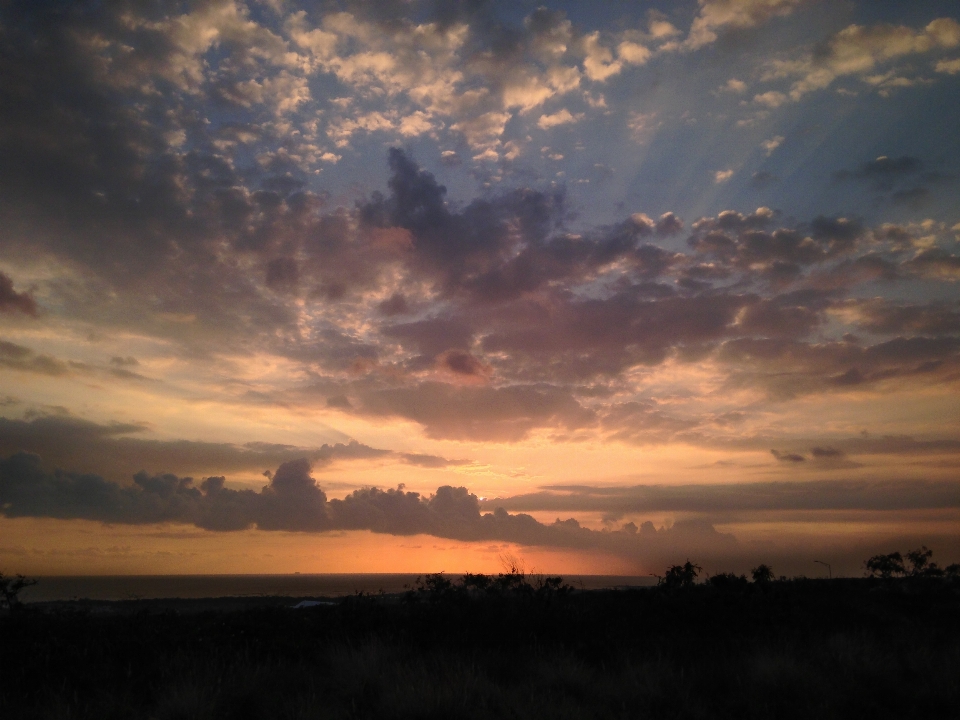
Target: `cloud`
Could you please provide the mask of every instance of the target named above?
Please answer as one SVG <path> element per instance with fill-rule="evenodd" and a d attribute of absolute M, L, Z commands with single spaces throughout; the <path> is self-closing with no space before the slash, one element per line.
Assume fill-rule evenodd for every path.
<path fill-rule="evenodd" d="M 526 436 L 532 428 L 545 426 L 559 426 L 573 429 L 591 421 L 592 413 L 584 407 L 566 390 L 545 385 L 523 385 L 496 387 L 476 387 L 429 381 L 398 388 L 384 388 L 358 392 L 360 413 L 376 416 L 396 416 L 408 418 L 420 423 L 429 437 L 467 440 L 516 441 Z M 472 375 L 482 370 L 472 362 L 464 361 L 460 374 Z"/>
<path fill-rule="evenodd" d="M 67 364 L 46 354 L 38 354 L 29 348 L 5 341 L 0 340 L 0 367 L 25 372 L 51 376 L 59 376 L 68 374 L 71 370 Z"/>
<path fill-rule="evenodd" d="M 719 88 L 721 92 L 725 92 L 737 94 L 743 94 L 747 89 L 747 84 L 743 81 L 736 78 L 730 78 L 726 83 Z"/>
<path fill-rule="evenodd" d="M 254 526 L 262 530 L 317 532 L 336 530 L 362 530 L 395 535 L 425 534 L 465 541 L 504 541 L 524 545 L 608 551 L 636 559 L 698 548 L 711 556 L 737 547 L 734 537 L 717 532 L 708 522 L 687 519 L 659 531 L 646 523 L 639 533 L 633 524 L 618 530 L 592 531 L 572 519 L 544 524 L 525 514 L 511 514 L 500 507 L 482 514 L 479 498 L 462 487 L 442 486 L 430 497 L 402 490 L 368 488 L 355 491 L 341 500 L 330 500 L 310 475 L 310 464 L 305 458 L 284 462 L 260 491 L 228 489 L 222 476 L 206 477 L 198 486 L 191 477 L 137 473 L 129 486 L 109 481 L 98 475 L 44 471 L 38 456 L 20 452 L 0 461 L 0 507 L 5 517 L 51 517 L 61 519 L 82 519 L 121 524 L 178 523 L 224 533 Z"/>
<path fill-rule="evenodd" d="M 97 472 L 115 480 L 129 475 L 143 468 L 162 468 L 166 471 L 188 474 L 251 472 L 257 473 L 294 459 L 306 458 L 316 468 L 327 468 L 343 462 L 374 460 L 412 462 L 407 454 L 371 447 L 353 440 L 324 444 L 318 447 L 307 448 L 275 443 L 253 442 L 239 444 L 176 440 L 157 440 L 148 438 L 146 426 L 127 423 L 100 424 L 68 416 L 42 415 L 29 420 L 0 418 L 0 456 L 23 451 L 39 455 L 54 467 L 70 467 L 85 473 Z M 463 463 L 433 456 L 422 456 L 424 467 L 438 467 Z"/>
<path fill-rule="evenodd" d="M 777 108 L 784 104 L 788 99 L 786 95 L 778 91 L 769 91 L 755 95 L 753 99 L 755 103 L 771 109 Z"/>
<path fill-rule="evenodd" d="M 723 381 L 770 391 L 774 373 L 761 354 L 738 369 L 733 359 L 750 346 L 771 354 L 796 348 L 801 393 L 880 387 L 885 376 L 934 383 L 948 377 L 953 360 L 938 332 L 924 361 L 858 363 L 838 339 L 849 327 L 815 341 L 851 289 L 870 281 L 944 283 L 958 277 L 957 257 L 944 228 L 911 232 L 911 241 L 894 241 L 852 217 L 786 221 L 765 207 L 751 213 L 729 211 L 684 224 L 676 214 L 630 207 L 606 226 L 572 226 L 573 208 L 561 186 L 517 187 L 453 204 L 442 183 L 399 148 L 389 152 L 386 191 L 360 197 L 353 207 L 338 207 L 310 180 L 329 149 L 326 134 L 380 116 L 395 132 L 404 117 L 443 122 L 453 144 L 440 162 L 456 162 L 465 149 L 500 173 L 500 164 L 524 144 L 503 141 L 508 125 L 529 126 L 550 115 L 533 111 L 544 87 L 555 97 L 579 88 L 579 34 L 563 16 L 537 13 L 514 34 L 472 25 L 467 29 L 356 15 L 305 16 L 273 33 L 281 42 L 255 34 L 277 72 L 331 73 L 350 85 L 318 114 L 312 97 L 278 119 L 276 108 L 235 106 L 229 121 L 191 122 L 187 111 L 168 122 L 172 90 L 157 84 L 155 121 L 142 122 L 125 93 L 108 94 L 91 50 L 68 42 L 72 25 L 41 24 L 49 39 L 34 43 L 11 29 L 0 82 L 17 101 L 0 114 L 1 209 L 31 231 L 4 237 L 12 255 L 56 257 L 57 273 L 28 291 L 59 312 L 60 321 L 160 340 L 179 361 L 272 356 L 287 362 L 302 384 L 269 384 L 257 397 L 373 417 L 402 417 L 422 424 L 433 437 L 520 439 L 539 429 L 599 429 L 613 407 L 578 395 L 581 383 L 623 383 L 624 403 L 635 401 L 635 372 L 669 363 L 709 362 Z M 1 362 L 9 370 L 99 375 L 130 368 L 79 366 L 45 355 L 10 336 Z M 418 42 L 464 76 L 449 98 L 442 87 L 414 93 L 397 78 L 416 75 L 424 60 L 413 57 Z M 931 184 L 922 170 L 898 175 L 875 163 L 849 169 L 850 176 L 908 178 L 900 202 L 917 202 L 916 183 Z M 648 142 L 661 125 L 658 114 L 631 114 L 628 128 L 637 142 Z M 401 43 L 394 61 L 411 65 L 376 76 L 377 52 Z M 222 55 L 253 61 L 240 42 L 221 40 Z M 211 93 L 212 64 L 192 89 Z M 506 50 L 492 61 L 484 49 L 496 39 Z M 108 22 L 101 32 L 121 39 L 127 31 Z M 185 131 L 185 143 L 171 148 L 167 134 Z M 475 401 L 489 421 L 469 418 Z M 920 344 L 919 331 L 909 331 L 903 342 Z M 685 246 L 667 240 L 687 229 Z M 652 418 L 630 414 L 639 429 Z M 618 427 L 633 443 L 642 433 Z M 351 65 L 329 63 L 365 53 Z M 615 45 L 601 34 L 594 49 Z M 392 98 L 392 116 L 379 99 Z"/>
<path fill-rule="evenodd" d="M 729 180 L 733 176 L 734 172 L 731 168 L 726 170 L 718 171 L 714 172 L 714 179 L 715 183 L 720 184 Z"/>
<path fill-rule="evenodd" d="M 762 24 L 774 17 L 789 15 L 798 7 L 810 0 L 698 0 L 700 7 L 698 14 L 694 19 L 687 37 L 683 44 L 686 49 L 696 50 L 717 40 L 719 32 L 730 29 L 752 28 Z"/>
<path fill-rule="evenodd" d="M 751 187 L 758 189 L 766 188 L 779 182 L 779 178 L 776 176 L 766 171 L 761 170 L 756 172 L 751 176 L 750 183 Z"/>
<path fill-rule="evenodd" d="M 887 88 L 914 84 L 913 80 L 894 74 L 876 74 L 875 68 L 899 58 L 960 46 L 960 24 L 954 18 L 937 18 L 918 31 L 902 25 L 880 24 L 871 26 L 851 25 L 836 34 L 807 57 L 799 60 L 774 60 L 763 79 L 795 78 L 789 90 L 790 99 L 796 101 L 806 94 L 830 86 L 837 78 L 853 75 L 868 83 Z"/>
<path fill-rule="evenodd" d="M 923 164 L 919 158 L 908 156 L 902 156 L 895 158 L 880 156 L 874 160 L 865 162 L 855 169 L 851 170 L 846 169 L 838 171 L 833 174 L 833 179 L 838 181 L 857 180 L 870 182 L 878 189 L 890 189 L 897 180 L 903 177 L 914 175 L 922 170 Z"/>
<path fill-rule="evenodd" d="M 879 298 L 849 302 L 842 307 L 855 313 L 857 325 L 864 330 L 878 334 L 896 335 L 913 334 L 936 335 L 960 332 L 960 309 L 954 304 L 936 302 L 919 305 L 901 305 Z"/>
<path fill-rule="evenodd" d="M 772 449 L 771 453 L 778 461 L 786 463 L 802 463 L 806 461 L 806 457 L 797 453 L 789 453 L 777 451 L 776 449 Z"/>
<path fill-rule="evenodd" d="M 601 82 L 620 72 L 622 68 L 622 62 L 614 61 L 612 51 L 608 48 L 601 44 L 599 30 L 584 36 L 581 41 L 584 57 L 584 73 L 588 79 Z M 628 46 L 625 51 L 628 56 L 636 58 L 642 54 L 639 49 Z"/>
<path fill-rule="evenodd" d="M 560 125 L 576 123 L 583 119 L 584 115 L 581 113 L 574 115 L 564 108 L 556 113 L 549 115 L 542 115 L 537 124 L 542 129 L 549 129 Z"/>
<path fill-rule="evenodd" d="M 617 56 L 624 62 L 631 65 L 642 65 L 646 63 L 653 54 L 650 49 L 640 44 L 629 41 L 623 41 L 617 47 Z"/>
<path fill-rule="evenodd" d="M 960 491 L 953 483 L 910 480 L 806 480 L 746 483 L 616 486 L 548 485 L 537 492 L 482 502 L 483 508 L 499 506 L 511 511 L 602 512 L 622 515 L 669 512 L 685 512 L 723 515 L 730 512 L 860 510 L 889 511 L 960 508 Z M 834 456 L 830 449 L 814 448 L 814 457 Z"/>
<path fill-rule="evenodd" d="M 27 292 L 15 292 L 12 279 L 1 271 L 0 273 L 0 313 L 20 313 L 32 316 L 36 316 L 38 312 L 37 304 L 33 297 Z"/>
<path fill-rule="evenodd" d="M 952 75 L 960 73 L 960 58 L 949 60 L 941 60 L 936 63 L 935 68 L 936 72 L 948 74 Z"/>
<path fill-rule="evenodd" d="M 761 147 L 765 150 L 766 155 L 769 157 L 777 148 L 781 146 L 785 139 L 783 136 L 776 136 L 761 143 Z"/>

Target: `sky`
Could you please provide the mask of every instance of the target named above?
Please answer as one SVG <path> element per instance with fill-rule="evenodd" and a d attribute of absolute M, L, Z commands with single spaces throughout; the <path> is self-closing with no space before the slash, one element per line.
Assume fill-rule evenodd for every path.
<path fill-rule="evenodd" d="M 791 575 L 859 574 L 868 555 L 929 545 L 940 563 L 960 561 L 960 11 L 953 1 L 706 0 L 590 3 L 232 0 L 187 2 L 11 0 L 0 5 L 0 570 L 33 574 L 98 574 L 501 571 L 512 560 L 535 572 L 653 575 L 689 558 L 709 572 L 743 572 L 762 562 Z"/>

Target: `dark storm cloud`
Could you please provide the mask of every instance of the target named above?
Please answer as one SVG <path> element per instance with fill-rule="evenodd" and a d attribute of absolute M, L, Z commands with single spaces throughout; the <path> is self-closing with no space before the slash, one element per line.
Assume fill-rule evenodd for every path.
<path fill-rule="evenodd" d="M 131 424 L 99 424 L 70 417 L 47 415 L 28 420 L 0 419 L 0 456 L 25 451 L 41 456 L 53 466 L 77 469 L 83 472 L 98 472 L 117 480 L 145 467 L 163 468 L 183 473 L 259 471 L 291 460 L 305 457 L 316 467 L 325 467 L 341 461 L 378 459 L 393 459 L 429 467 L 441 467 L 464 463 L 434 456 L 406 455 L 371 447 L 355 441 L 322 445 L 313 449 L 281 444 L 257 442 L 239 444 L 203 442 L 180 440 L 152 440 L 141 436 L 148 431 L 144 426 Z"/>
<path fill-rule="evenodd" d="M 499 506 L 492 512 L 482 513 L 479 498 L 463 487 L 442 486 L 430 497 L 402 490 L 368 488 L 355 491 L 342 500 L 330 500 L 310 475 L 310 462 L 303 458 L 282 463 L 261 491 L 229 489 L 222 476 L 207 477 L 197 485 L 191 477 L 137 473 L 129 486 L 109 481 L 98 475 L 44 470 L 38 456 L 19 452 L 0 462 L 0 512 L 7 517 L 50 517 L 62 519 L 84 519 L 110 523 L 137 524 L 168 522 L 183 523 L 214 531 L 239 530 L 254 526 L 262 530 L 310 531 L 363 530 L 395 535 L 425 534 L 465 541 L 501 541 L 528 545 L 605 551 L 633 557 L 680 553 L 695 549 L 712 556 L 736 548 L 734 537 L 717 532 L 709 523 L 694 519 L 677 522 L 670 528 L 657 530 L 648 522 L 638 529 L 632 522 L 618 530 L 594 531 L 583 527 L 573 518 L 544 525 L 526 514 L 511 514 Z"/>
<path fill-rule="evenodd" d="M 955 482 L 835 480 L 818 481 L 742 483 L 715 485 L 646 485 L 627 487 L 546 486 L 539 492 L 484 501 L 483 507 L 501 507 L 514 511 L 557 511 L 604 512 L 624 514 L 666 512 L 721 513 L 730 511 L 859 510 L 899 511 L 903 510 L 960 508 L 960 487 Z"/>

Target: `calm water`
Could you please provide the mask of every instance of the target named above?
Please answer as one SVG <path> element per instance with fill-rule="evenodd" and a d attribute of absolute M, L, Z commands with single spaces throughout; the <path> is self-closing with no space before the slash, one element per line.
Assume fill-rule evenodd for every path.
<path fill-rule="evenodd" d="M 281 596 L 292 597 L 338 597 L 357 593 L 400 592 L 413 585 L 419 576 L 415 574 L 297 574 L 293 575 L 186 575 L 164 576 L 54 576 L 38 577 L 38 584 L 25 590 L 21 597 L 28 602 L 80 599 L 111 600 L 177 598 L 189 599 L 227 597 Z M 596 575 L 571 576 L 564 576 L 564 580 L 577 588 L 594 589 L 654 584 L 651 577 Z"/>

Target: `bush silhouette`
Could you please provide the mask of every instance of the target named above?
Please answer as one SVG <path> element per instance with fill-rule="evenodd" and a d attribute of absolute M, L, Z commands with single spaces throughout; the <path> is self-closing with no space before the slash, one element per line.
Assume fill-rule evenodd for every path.
<path fill-rule="evenodd" d="M 720 573 L 710 577 L 708 583 L 713 587 L 722 589 L 733 588 L 740 588 L 745 587 L 749 584 L 745 575 L 737 575 L 733 573 Z"/>
<path fill-rule="evenodd" d="M 479 574 L 466 573 L 455 581 L 449 579 L 442 573 L 429 574 L 418 578 L 414 586 L 406 595 L 407 602 L 427 601 L 433 603 L 452 603 L 484 597 L 517 598 L 533 598 L 539 600 L 548 600 L 555 597 L 562 597 L 573 591 L 573 587 L 564 583 L 562 577 L 546 577 L 536 574 L 531 581 L 523 571 L 514 566 L 508 572 L 499 574 L 495 577 Z"/>

